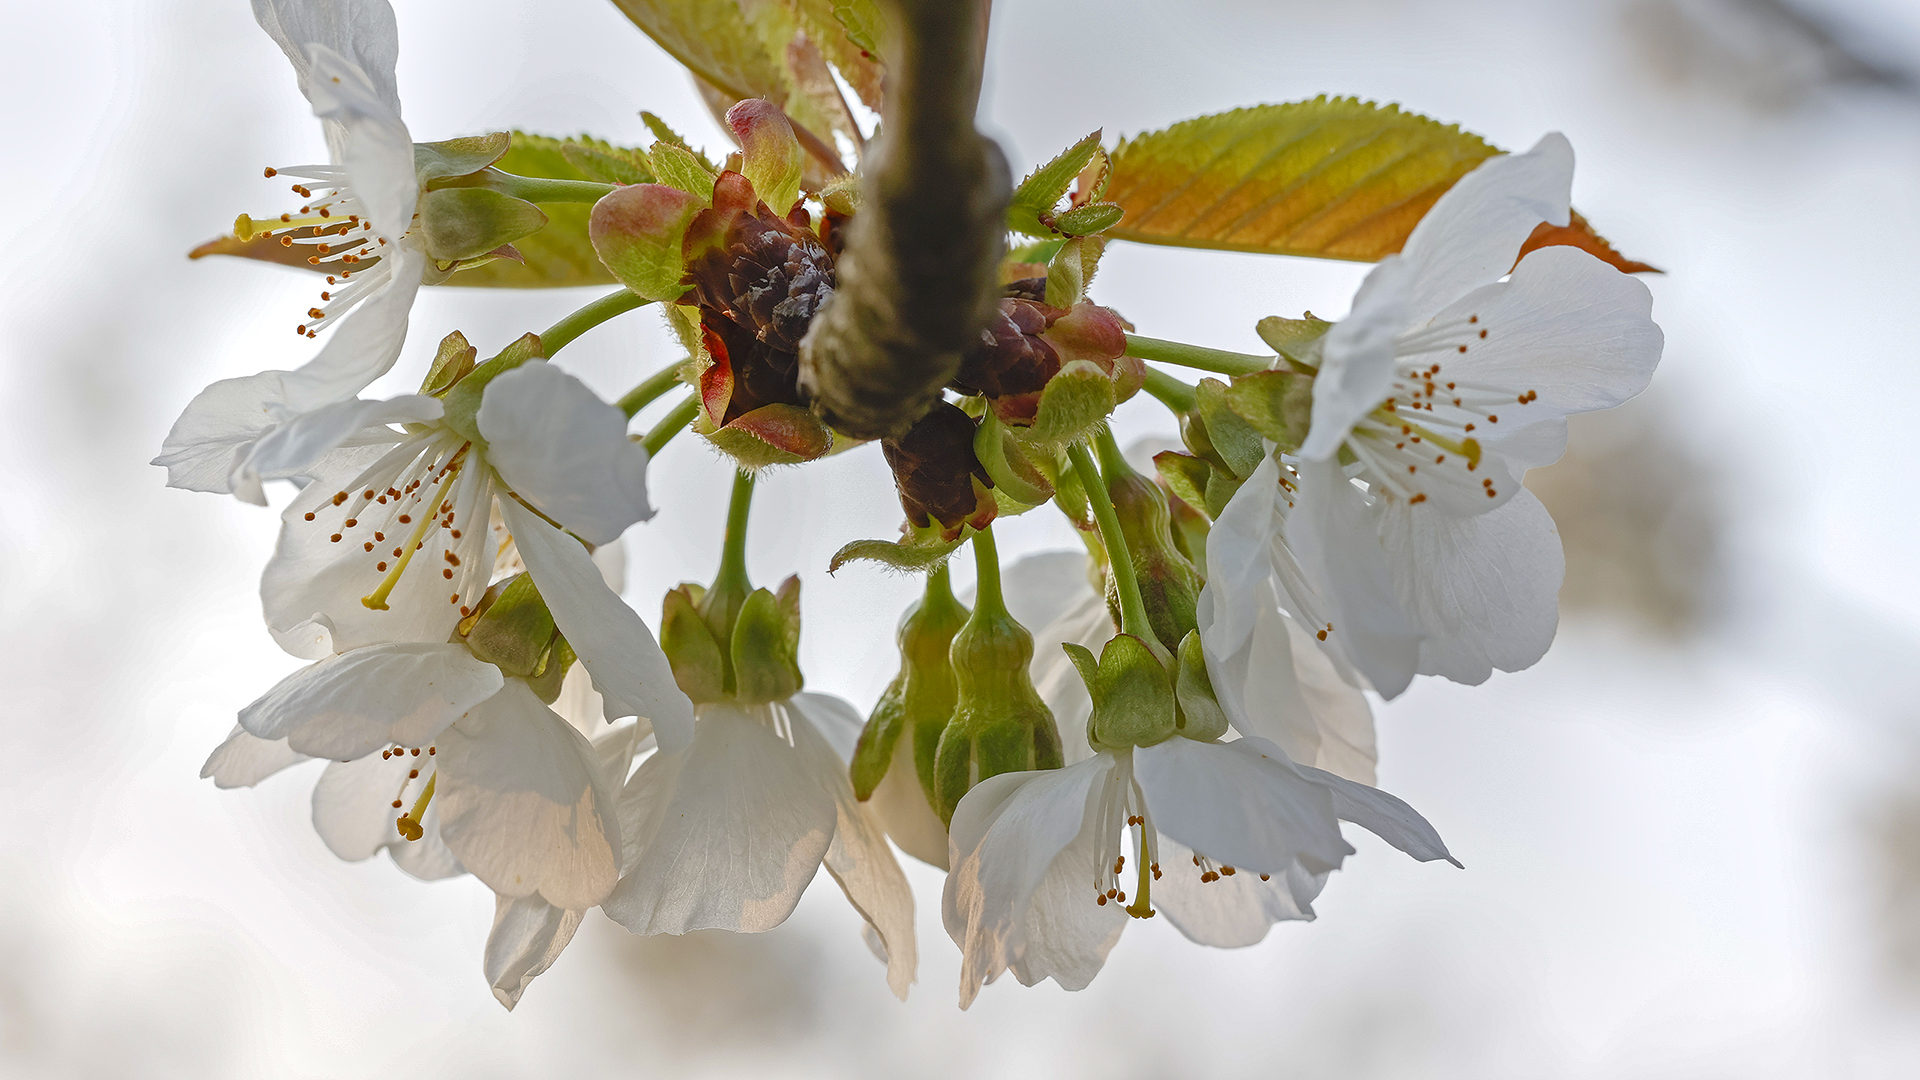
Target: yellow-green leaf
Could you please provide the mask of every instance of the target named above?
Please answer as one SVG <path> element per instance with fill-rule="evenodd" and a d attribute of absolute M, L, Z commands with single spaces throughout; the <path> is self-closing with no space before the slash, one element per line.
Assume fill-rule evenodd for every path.
<path fill-rule="evenodd" d="M 1125 220 L 1106 235 L 1146 243 L 1371 261 L 1399 250 L 1419 218 L 1464 174 L 1500 150 L 1477 136 L 1391 105 L 1324 97 L 1305 102 L 1245 108 L 1190 120 L 1122 142 L 1112 155 L 1112 174 L 1103 198 L 1126 209 Z"/>
<path fill-rule="evenodd" d="M 699 77 L 737 99 L 767 96 L 783 101 L 785 85 L 780 69 L 736 0 L 614 0 L 615 5 L 659 46 Z"/>

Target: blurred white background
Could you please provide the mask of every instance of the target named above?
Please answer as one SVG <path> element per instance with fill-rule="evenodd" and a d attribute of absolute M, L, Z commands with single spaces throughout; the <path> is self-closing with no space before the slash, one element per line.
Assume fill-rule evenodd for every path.
<path fill-rule="evenodd" d="M 1002 2 L 995 16 L 983 120 L 1023 169 L 1099 126 L 1111 137 L 1238 105 L 1339 93 L 1404 103 L 1517 149 L 1558 128 L 1581 153 L 1574 202 L 1623 250 L 1670 272 L 1649 280 L 1669 349 L 1652 393 L 1577 428 L 1570 460 L 1531 479 L 1560 517 L 1571 564 L 1560 642 L 1537 668 L 1469 689 L 1426 681 L 1379 714 L 1382 783 L 1426 812 L 1468 868 L 1413 864 L 1368 837 L 1322 898 L 1318 923 L 1279 925 L 1261 946 L 1229 953 L 1192 946 L 1161 922 L 1135 924 L 1089 991 L 997 984 L 965 1015 L 953 1003 L 958 961 L 938 925 L 939 874 L 915 864 L 923 968 L 911 1001 L 895 1003 L 836 889 L 822 881 L 789 924 L 766 936 L 636 940 L 596 915 L 511 1016 L 493 1001 L 478 968 L 492 897 L 470 878 L 423 886 L 386 862 L 337 863 L 305 823 L 310 772 L 291 771 L 250 792 L 218 792 L 195 774 L 240 707 L 295 664 L 262 634 L 253 586 L 276 529 L 271 512 L 171 490 L 146 462 L 183 403 L 206 381 L 300 363 L 313 349 L 287 331 L 311 301 L 311 280 L 274 266 L 183 257 L 242 213 L 279 212 L 285 191 L 259 172 L 325 151 L 284 60 L 237 0 L 10 4 L 0 87 L 0 688 L 0 1076 L 406 1077 L 636 1074 L 1591 1078 L 1911 1077 L 1920 1071 L 1920 572 L 1910 406 L 1920 395 L 1913 326 L 1920 303 L 1920 9 L 1906 0 L 1474 0 Z M 677 67 L 603 0 L 397 0 L 406 118 L 421 140 L 516 127 L 642 144 L 644 107 L 711 147 L 721 138 Z M 802 573 L 810 683 L 869 707 L 895 666 L 890 631 L 914 583 L 855 566 L 828 579 L 826 557 L 847 538 L 890 535 L 900 516 L 878 453 L 869 447 L 763 483 L 751 564 L 761 583 Z M 1152 334 L 1250 351 L 1259 315 L 1342 312 L 1365 267 L 1115 245 L 1094 293 Z M 655 466 L 656 521 L 629 533 L 630 601 L 651 621 L 665 587 L 713 573 L 724 468 L 695 438 L 680 438 Z M 438 337 L 459 327 L 486 353 L 595 295 L 439 289 L 424 292 L 392 391 L 409 387 Z M 594 331 L 563 359 L 609 397 L 676 356 L 656 319 L 641 314 Z M 1071 545 L 1066 528 L 1039 512 L 1003 528 L 1012 553 Z M 1171 434 L 1144 401 L 1121 412 L 1123 435 Z"/>

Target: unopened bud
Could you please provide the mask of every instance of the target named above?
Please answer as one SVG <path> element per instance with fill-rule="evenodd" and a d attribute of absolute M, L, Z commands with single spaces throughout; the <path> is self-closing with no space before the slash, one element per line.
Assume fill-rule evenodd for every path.
<path fill-rule="evenodd" d="M 940 738 L 954 712 L 959 690 L 950 658 L 951 641 L 968 619 L 968 609 L 953 596 L 944 567 L 929 574 L 925 594 L 904 612 L 896 637 L 901 657 L 901 669 L 881 697 L 857 743 L 851 766 L 851 776 L 857 798 L 867 801 L 888 773 L 901 738 L 909 740 L 919 786 L 933 803 L 935 762 Z"/>
<path fill-rule="evenodd" d="M 1061 743 L 1050 711 L 1033 686 L 1028 670 L 1033 654 L 1033 636 L 999 606 L 981 605 L 954 638 L 949 654 L 958 689 L 954 714 L 941 736 L 934 764 L 935 806 L 943 822 L 949 822 L 961 798 L 978 782 L 1003 772 L 1058 768 L 1063 765 Z"/>
<path fill-rule="evenodd" d="M 1116 454 L 1103 459 L 1103 471 L 1153 633 L 1169 652 L 1197 626 L 1196 606 L 1203 579 L 1177 545 L 1172 532 L 1168 496 L 1158 484 L 1134 471 Z M 1115 613 L 1120 607 L 1111 577 L 1109 581 L 1109 605 Z"/>

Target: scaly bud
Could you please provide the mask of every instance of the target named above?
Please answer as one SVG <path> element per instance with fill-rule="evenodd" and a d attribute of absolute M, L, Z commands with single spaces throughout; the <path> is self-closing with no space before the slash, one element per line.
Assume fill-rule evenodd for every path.
<path fill-rule="evenodd" d="M 760 198 L 777 213 L 784 214 L 798 201 L 805 154 L 785 113 L 771 101 L 762 98 L 739 101 L 726 111 L 725 120 L 743 150 L 743 174 L 752 182 Z"/>
<path fill-rule="evenodd" d="M 945 539 L 957 539 L 966 525 L 983 529 L 998 513 L 991 491 L 992 481 L 974 452 L 975 421 L 954 404 L 939 401 L 899 439 L 882 439 L 882 449 L 895 478 L 900 500 L 911 524 L 923 529 L 938 521 Z"/>

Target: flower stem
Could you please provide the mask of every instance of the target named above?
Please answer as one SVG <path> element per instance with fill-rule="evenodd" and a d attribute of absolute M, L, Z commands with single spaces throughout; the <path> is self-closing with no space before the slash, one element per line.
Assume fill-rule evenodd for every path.
<path fill-rule="evenodd" d="M 1266 370 L 1274 364 L 1274 357 L 1238 353 L 1127 334 L 1127 355 L 1135 358 L 1174 364 L 1229 375 L 1240 375 Z"/>
<path fill-rule="evenodd" d="M 975 558 L 977 577 L 974 619 L 982 618 L 981 613 L 994 614 L 1005 614 L 1005 609 L 1001 581 L 1000 565 L 991 525 L 974 532 L 971 542 Z"/>
<path fill-rule="evenodd" d="M 1197 407 L 1197 393 L 1194 387 L 1155 368 L 1147 368 L 1144 389 L 1176 413 L 1193 412 Z"/>
<path fill-rule="evenodd" d="M 755 480 L 754 474 L 736 470 L 727 516 L 721 561 L 711 591 L 718 594 L 732 588 L 743 598 L 752 590 L 746 567 L 746 541 L 748 521 Z"/>
<path fill-rule="evenodd" d="M 1100 536 L 1108 551 L 1108 563 L 1120 602 L 1122 621 L 1121 632 L 1138 637 L 1150 643 L 1157 641 L 1145 608 L 1132 560 L 1105 482 L 1084 444 L 1075 443 L 1068 445 L 1068 455 L 1094 514 Z"/>
<path fill-rule="evenodd" d="M 490 168 L 441 186 L 471 186 L 482 187 L 533 203 L 593 203 L 616 189 L 617 185 L 586 181 L 525 177 Z"/>
<path fill-rule="evenodd" d="M 619 315 L 652 302 L 645 298 L 624 288 L 599 298 L 567 316 L 539 335 L 544 356 L 549 358 L 588 330 Z"/>
<path fill-rule="evenodd" d="M 699 399 L 697 394 L 689 394 L 651 429 L 641 440 L 650 457 L 656 457 L 662 448 L 693 421 L 699 412 Z"/>
<path fill-rule="evenodd" d="M 630 419 L 645 407 L 680 383 L 679 374 L 683 363 L 673 363 L 648 378 L 633 388 L 616 403 Z"/>

